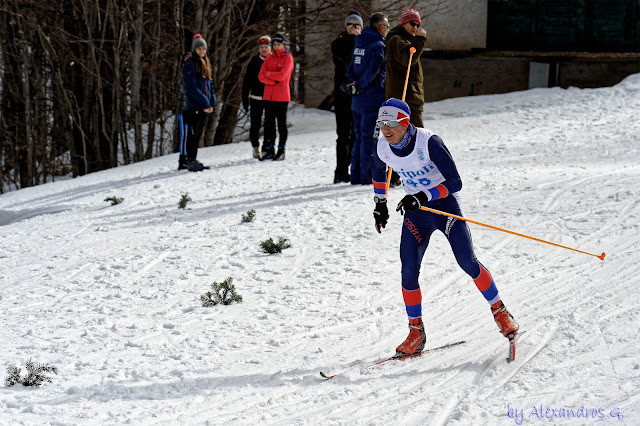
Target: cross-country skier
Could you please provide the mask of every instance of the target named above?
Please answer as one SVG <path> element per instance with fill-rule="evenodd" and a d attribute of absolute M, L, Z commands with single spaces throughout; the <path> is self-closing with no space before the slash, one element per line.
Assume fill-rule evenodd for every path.
<path fill-rule="evenodd" d="M 508 338 L 520 328 L 504 305 L 490 273 L 476 258 L 473 250 L 471 236 L 466 222 L 420 209 L 423 206 L 462 217 L 459 193 L 462 183 L 455 164 L 441 138 L 431 131 L 410 124 L 411 111 L 407 103 L 391 97 L 379 108 L 377 124 L 381 132 L 372 156 L 372 173 L 376 206 L 374 212 L 376 230 L 380 232 L 385 226 L 389 217 L 386 196 L 386 165 L 399 173 L 406 194 L 396 208 L 404 217 L 400 249 L 403 297 L 409 320 L 409 334 L 405 341 L 396 348 L 397 356 L 412 354 L 423 350 L 426 337 L 423 324 L 421 304 L 422 298 L 418 280 L 421 262 L 428 245 L 431 234 L 436 230 L 441 231 L 448 239 L 458 264 L 474 281 L 477 287 L 490 305 L 493 316 L 502 334 Z"/>

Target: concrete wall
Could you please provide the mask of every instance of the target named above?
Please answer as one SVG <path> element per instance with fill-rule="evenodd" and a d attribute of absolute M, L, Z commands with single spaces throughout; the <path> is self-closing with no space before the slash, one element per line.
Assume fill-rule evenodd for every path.
<path fill-rule="evenodd" d="M 424 75 L 425 99 L 428 102 L 457 97 L 487 94 L 504 93 L 527 89 L 529 80 L 529 60 L 520 58 L 503 58 L 473 57 L 446 59 L 423 58 L 422 62 Z"/>
<path fill-rule="evenodd" d="M 434 50 L 469 50 L 477 48 L 486 49 L 488 0 L 457 0 L 444 3 L 439 9 L 433 6 L 434 1 L 422 1 L 418 9 L 423 17 L 423 26 L 426 30 L 428 39 L 427 48 Z"/>
<path fill-rule="evenodd" d="M 600 55 L 594 58 L 565 56 L 561 57 L 533 55 L 524 55 L 477 54 L 465 57 L 423 57 L 422 61 L 425 80 L 425 97 L 427 102 L 442 100 L 449 98 L 478 95 L 505 93 L 530 89 L 530 63 L 550 63 L 550 73 L 557 72 L 557 78 L 554 73 L 549 78 L 551 85 L 566 88 L 570 86 L 585 88 L 613 86 L 631 74 L 640 73 L 640 55 L 636 54 L 608 56 Z"/>
<path fill-rule="evenodd" d="M 636 59 L 615 59 L 606 61 L 598 60 L 580 60 L 568 61 L 560 63 L 558 75 L 558 86 L 566 88 L 571 86 L 585 88 L 612 86 L 618 83 L 630 74 L 640 73 L 640 53 Z"/>

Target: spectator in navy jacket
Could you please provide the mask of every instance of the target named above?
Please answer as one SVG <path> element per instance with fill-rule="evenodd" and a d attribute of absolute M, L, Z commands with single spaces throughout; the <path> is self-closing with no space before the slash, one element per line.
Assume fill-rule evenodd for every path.
<path fill-rule="evenodd" d="M 353 96 L 351 109 L 353 114 L 354 128 L 356 135 L 352 151 L 350 184 L 372 184 L 371 167 L 371 160 L 372 150 L 375 140 L 376 121 L 379 107 L 385 100 L 385 80 L 386 68 L 384 39 L 389 30 L 389 22 L 385 14 L 375 12 L 370 18 L 370 26 L 366 27 L 360 35 L 356 36 L 354 49 L 347 73 L 347 79 L 352 82 L 348 85 L 348 90 Z"/>
<path fill-rule="evenodd" d="M 193 39 L 192 46 L 192 54 L 185 60 L 183 68 L 183 79 L 187 96 L 186 109 L 182 114 L 182 118 L 180 138 L 180 146 L 179 169 L 187 169 L 191 171 L 201 171 L 205 168 L 197 159 L 197 153 L 200 139 L 203 131 L 206 115 L 212 113 L 216 104 L 216 98 L 212 78 L 212 67 L 206 54 L 207 48 L 207 43 L 200 34 L 196 34 Z"/>

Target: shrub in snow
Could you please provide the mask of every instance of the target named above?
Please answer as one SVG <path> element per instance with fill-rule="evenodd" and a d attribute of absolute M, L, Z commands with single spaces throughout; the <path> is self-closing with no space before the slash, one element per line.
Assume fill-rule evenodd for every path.
<path fill-rule="evenodd" d="M 188 193 L 186 193 L 182 195 L 180 200 L 178 203 L 178 208 L 183 209 L 185 209 L 187 205 L 188 201 L 189 202 L 193 200 L 188 196 Z"/>
<path fill-rule="evenodd" d="M 111 206 L 119 204 L 125 199 L 121 197 L 111 196 L 104 199 L 105 202 L 111 202 Z"/>
<path fill-rule="evenodd" d="M 235 287 L 232 283 L 233 279 L 229 277 L 221 283 L 215 282 L 212 285 L 212 290 L 200 296 L 203 307 L 208 307 L 215 306 L 219 304 L 225 305 L 229 305 L 235 302 L 238 303 L 242 302 L 242 297 L 236 293 Z"/>
<path fill-rule="evenodd" d="M 277 243 L 274 242 L 272 238 L 270 238 L 260 243 L 260 245 L 264 252 L 268 254 L 280 253 L 283 249 L 290 248 L 291 246 L 286 238 L 280 237 Z"/>
<path fill-rule="evenodd" d="M 242 219 L 241 222 L 243 223 L 247 223 L 251 222 L 255 219 L 256 211 L 253 209 L 252 209 L 247 212 L 247 213 L 242 215 Z"/>
<path fill-rule="evenodd" d="M 58 370 L 55 366 L 47 364 L 36 364 L 29 359 L 26 363 L 26 368 L 27 372 L 26 376 L 21 377 L 21 369 L 15 366 L 11 366 L 7 368 L 8 375 L 5 379 L 5 386 L 12 386 L 18 383 L 27 386 L 40 387 L 44 382 L 51 383 L 53 382 L 47 374 L 48 373 L 58 374 Z"/>

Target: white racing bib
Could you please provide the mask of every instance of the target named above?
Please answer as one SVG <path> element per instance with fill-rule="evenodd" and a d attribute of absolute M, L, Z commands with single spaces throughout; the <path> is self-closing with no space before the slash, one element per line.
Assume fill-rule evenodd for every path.
<path fill-rule="evenodd" d="M 434 133 L 428 129 L 416 128 L 416 139 L 413 152 L 405 157 L 398 156 L 393 153 L 389 144 L 381 133 L 377 145 L 377 153 L 380 159 L 400 175 L 404 189 L 406 194 L 415 194 L 421 191 L 425 192 L 429 189 L 435 187 L 445 181 L 445 179 L 438 168 L 429 157 L 428 146 L 428 140 Z"/>

